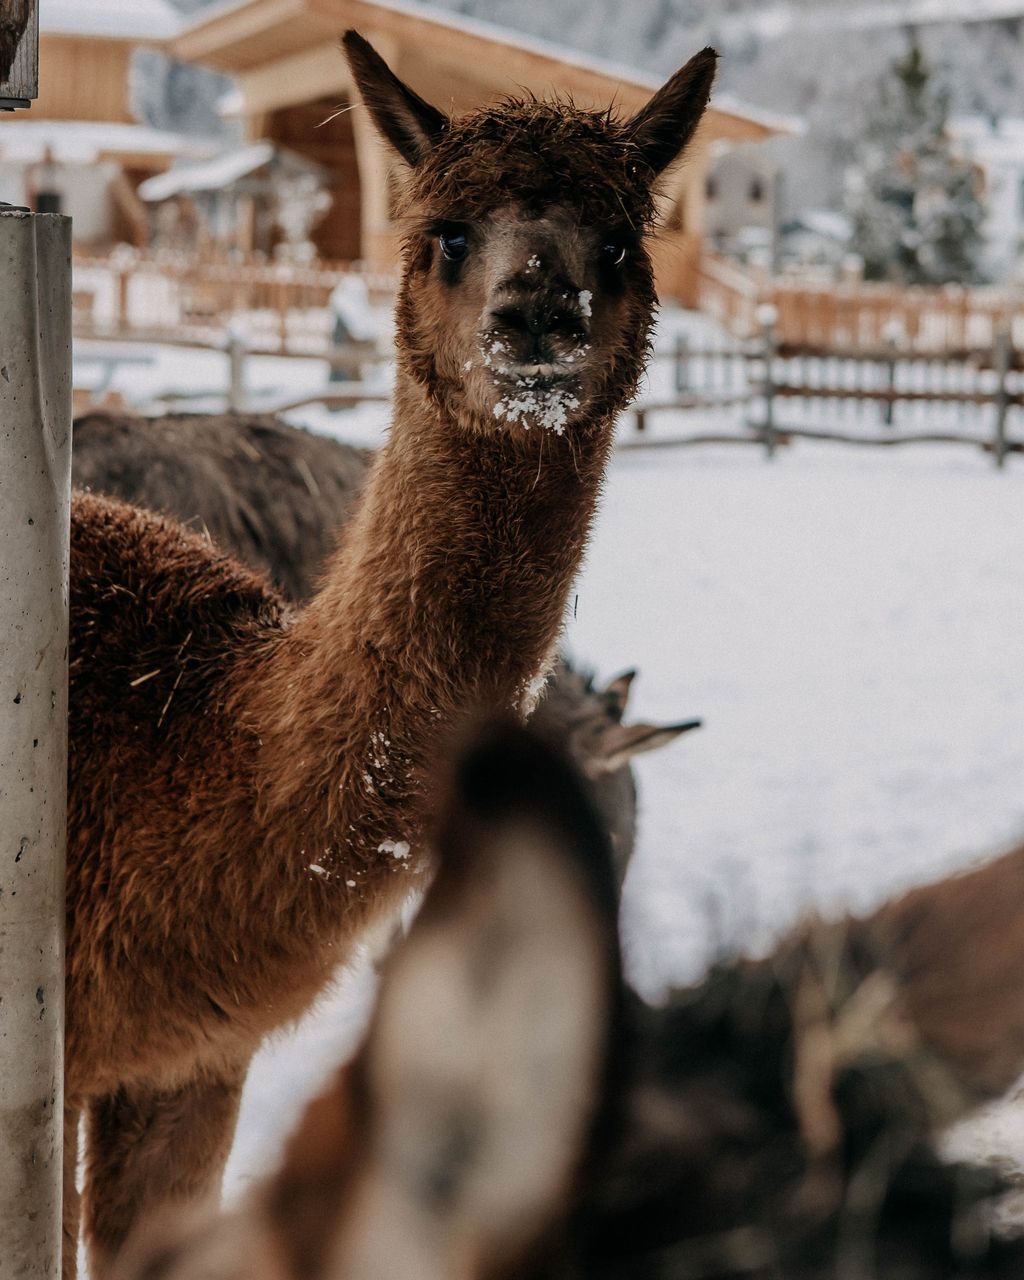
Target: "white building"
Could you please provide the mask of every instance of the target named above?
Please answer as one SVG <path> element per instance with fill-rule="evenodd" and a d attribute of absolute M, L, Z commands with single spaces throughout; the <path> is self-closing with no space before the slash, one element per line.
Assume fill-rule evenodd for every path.
<path fill-rule="evenodd" d="M 988 274 L 995 283 L 1024 283 L 1024 117 L 1005 117 L 995 120 L 985 117 L 960 117 L 950 123 L 950 133 L 978 168 L 983 180 L 983 198 L 987 207 L 985 265 Z"/>

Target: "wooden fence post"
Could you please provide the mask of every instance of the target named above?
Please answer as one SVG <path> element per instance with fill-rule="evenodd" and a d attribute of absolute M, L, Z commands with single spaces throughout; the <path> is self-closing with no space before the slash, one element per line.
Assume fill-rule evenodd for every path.
<path fill-rule="evenodd" d="M 126 261 L 121 260 L 118 265 L 117 284 L 117 326 L 119 334 L 127 334 L 131 328 L 130 294 L 129 294 L 131 274 L 130 268 Z"/>
<path fill-rule="evenodd" d="M 1004 468 L 1006 452 L 1006 427 L 1009 404 L 1009 390 L 1008 383 L 1013 354 L 1011 330 L 1003 325 L 996 333 L 994 359 L 997 381 L 995 400 L 995 420 L 993 453 L 997 468 Z"/>
<path fill-rule="evenodd" d="M 68 581 L 71 424 L 71 220 L 58 215 L 0 211 L 0 293 L 6 308 L 0 331 L 0 596 L 4 603 L 4 640 L 0 648 L 0 1097 L 0 1276 L 55 1280 L 60 1275 L 62 1150 L 64 869 L 66 822 Z"/>
<path fill-rule="evenodd" d="M 675 381 L 675 389 L 677 394 L 681 394 L 688 390 L 689 382 L 688 355 L 688 343 L 685 335 L 681 334 L 676 336 L 675 347 L 674 373 Z"/>
<path fill-rule="evenodd" d="M 244 412 L 247 406 L 247 400 L 245 370 L 248 351 L 247 334 L 240 325 L 232 323 L 228 328 L 227 347 L 229 370 L 229 383 L 227 401 L 227 408 L 233 412 Z"/>
<path fill-rule="evenodd" d="M 885 326 L 884 336 L 888 352 L 886 363 L 886 372 L 884 388 L 888 394 L 883 411 L 883 422 L 886 427 L 892 428 L 894 423 L 895 397 L 898 348 L 900 344 L 900 328 L 891 322 Z"/>
<path fill-rule="evenodd" d="M 0 12 L 3 16 L 3 28 L 0 32 L 0 111 L 9 111 L 30 106 L 31 100 L 38 96 L 38 63 L 39 45 L 37 0 L 28 0 L 20 5 L 0 4 Z"/>
<path fill-rule="evenodd" d="M 776 349 L 776 335 L 777 309 L 771 303 L 765 303 L 758 308 L 757 319 L 762 332 L 764 371 L 764 382 L 763 386 L 764 408 L 763 434 L 766 456 L 770 459 L 775 456 L 777 441 L 774 419 L 775 386 L 774 381 L 774 361 Z"/>

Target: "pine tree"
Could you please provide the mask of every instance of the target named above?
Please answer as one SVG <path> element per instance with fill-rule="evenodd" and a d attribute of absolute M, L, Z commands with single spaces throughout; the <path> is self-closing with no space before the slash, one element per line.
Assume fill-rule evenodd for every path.
<path fill-rule="evenodd" d="M 912 284 L 972 283 L 979 280 L 985 209 L 979 197 L 976 173 L 969 160 L 956 154 L 948 134 L 949 92 L 939 84 L 916 42 L 879 82 L 877 95 L 853 167 L 849 202 L 854 228 L 851 248 L 864 259 L 866 278 Z"/>

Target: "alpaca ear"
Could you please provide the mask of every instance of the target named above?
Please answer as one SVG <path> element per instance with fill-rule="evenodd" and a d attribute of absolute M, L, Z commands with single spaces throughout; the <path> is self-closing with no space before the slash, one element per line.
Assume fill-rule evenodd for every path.
<path fill-rule="evenodd" d="M 638 674 L 636 669 L 630 669 L 608 683 L 602 691 L 601 696 L 605 703 L 611 716 L 620 722 L 625 713 L 632 684 Z"/>
<path fill-rule="evenodd" d="M 715 50 L 709 47 L 696 55 L 668 81 L 626 126 L 628 135 L 638 148 L 655 174 L 659 174 L 682 153 L 691 140 L 708 104 L 715 76 L 718 56 Z"/>
<path fill-rule="evenodd" d="M 354 30 L 347 30 L 342 41 L 352 74 L 365 104 L 380 131 L 404 160 L 414 167 L 428 155 L 448 125 L 447 117 L 406 86 L 391 70 L 370 44 Z"/>
<path fill-rule="evenodd" d="M 485 734 L 460 766 L 439 842 L 440 869 L 409 935 L 387 969 L 369 1039 L 357 1063 L 368 1120 L 369 1165 L 361 1177 L 339 1252 L 339 1277 L 416 1276 L 418 1280 L 498 1273 L 515 1264 L 559 1214 L 601 1103 L 614 1017 L 620 994 L 614 891 L 608 846 L 577 778 L 560 758 L 515 726 Z"/>
<path fill-rule="evenodd" d="M 660 725 L 641 722 L 633 724 L 612 726 L 602 732 L 588 763 L 588 771 L 613 772 L 626 764 L 635 756 L 664 747 L 681 735 L 701 727 L 703 721 L 695 719 L 674 724 Z"/>

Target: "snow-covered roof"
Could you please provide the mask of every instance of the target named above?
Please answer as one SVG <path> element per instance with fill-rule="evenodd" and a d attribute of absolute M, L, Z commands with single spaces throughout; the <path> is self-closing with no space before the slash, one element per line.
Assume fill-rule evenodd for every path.
<path fill-rule="evenodd" d="M 56 160 L 76 164 L 94 164 L 101 155 L 145 155 L 176 157 L 201 155 L 204 147 L 185 135 L 134 124 L 80 121 L 54 121 L 26 118 L 6 123 L 0 135 L 0 161 L 36 162 L 48 148 Z"/>
<path fill-rule="evenodd" d="M 787 225 L 787 229 L 794 228 L 801 228 L 842 244 L 848 242 L 852 233 L 851 219 L 844 214 L 830 209 L 809 208 L 799 211 Z"/>
<path fill-rule="evenodd" d="M 185 192 L 191 193 L 222 190 L 245 177 L 276 161 L 283 171 L 326 174 L 322 167 L 300 155 L 265 141 L 227 151 L 196 162 L 179 165 L 142 183 L 138 190 L 140 197 L 147 202 L 159 202 Z"/>
<path fill-rule="evenodd" d="M 152 42 L 169 40 L 179 33 L 183 24 L 177 11 L 165 0 L 39 0 L 40 31 L 45 33 Z"/>

